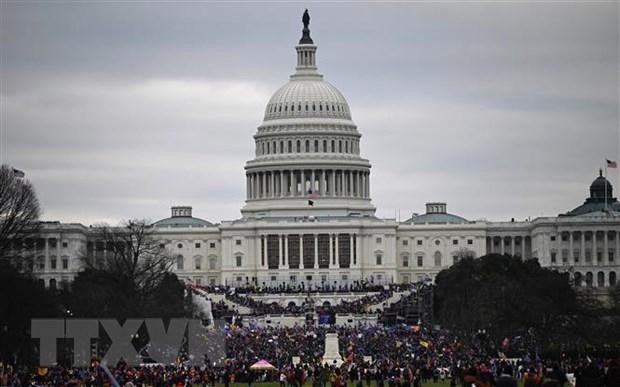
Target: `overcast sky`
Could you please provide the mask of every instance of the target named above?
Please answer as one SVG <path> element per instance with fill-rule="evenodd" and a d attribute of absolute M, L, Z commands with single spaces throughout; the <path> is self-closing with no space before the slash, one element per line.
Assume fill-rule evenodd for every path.
<path fill-rule="evenodd" d="M 267 100 L 295 69 L 295 45 L 301 36 L 301 15 L 305 7 L 310 8 L 312 37 L 318 46 L 317 59 L 320 72 L 346 96 L 362 138 L 361 153 L 372 162 L 371 192 L 379 217 L 394 217 L 399 210 L 402 219 L 424 210 L 425 201 L 447 201 L 448 211 L 471 219 L 503 220 L 556 215 L 581 205 L 605 158 L 619 159 L 619 2 L 601 2 L 428 2 L 384 4 L 356 3 L 320 3 L 94 2 L 2 2 L 0 14 L 2 125 L 2 161 L 25 171 L 37 190 L 43 209 L 43 219 L 88 224 L 132 218 L 160 219 L 168 216 L 171 204 L 193 205 L 194 215 L 215 222 L 238 218 L 245 199 L 244 163 L 254 156 L 253 134 L 261 123 Z M 610 169 L 609 177 L 618 192 L 618 172 Z"/>

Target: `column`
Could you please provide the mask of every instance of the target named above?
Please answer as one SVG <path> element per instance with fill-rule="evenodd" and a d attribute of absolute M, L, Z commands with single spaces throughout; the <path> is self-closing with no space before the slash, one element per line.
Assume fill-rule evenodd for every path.
<path fill-rule="evenodd" d="M 284 197 L 285 195 L 285 190 L 286 186 L 285 181 L 285 174 L 283 170 L 281 170 L 279 171 L 280 177 L 280 197 Z"/>
<path fill-rule="evenodd" d="M 341 170 L 341 174 L 340 179 L 341 183 L 340 196 L 345 196 L 345 175 L 344 170 Z"/>
<path fill-rule="evenodd" d="M 335 196 L 336 189 L 335 184 L 336 179 L 335 178 L 335 170 L 331 170 L 330 177 L 331 184 L 330 185 L 329 196 Z"/>
<path fill-rule="evenodd" d="M 597 236 L 597 231 L 593 231 L 592 234 L 592 253 L 591 255 L 592 259 L 592 263 L 593 265 L 597 265 L 598 264 L 597 257 L 597 240 L 596 242 Z M 596 282 L 596 278 L 592 281 L 595 282 Z"/>
<path fill-rule="evenodd" d="M 305 191 L 305 174 L 303 169 L 299 172 L 301 173 L 300 186 L 300 191 L 299 193 L 302 197 L 305 196 L 306 192 Z"/>
<path fill-rule="evenodd" d="M 525 246 L 525 236 L 522 236 L 521 239 L 521 256 L 522 260 L 525 260 L 525 251 L 526 253 Z"/>
<path fill-rule="evenodd" d="M 327 170 L 323 169 L 321 174 L 320 193 L 321 196 L 325 196 L 326 194 L 326 183 L 327 179 L 326 175 L 326 171 Z"/>
<path fill-rule="evenodd" d="M 290 192 L 289 194 L 290 196 L 294 196 L 294 188 L 295 172 L 294 170 L 290 170 L 289 173 L 290 177 L 289 184 L 290 188 Z"/>
<path fill-rule="evenodd" d="M 275 197 L 275 176 L 273 172 L 273 171 L 269 173 L 270 187 L 270 197 Z"/>
<path fill-rule="evenodd" d="M 580 249 L 581 247 L 580 256 L 580 261 L 582 265 L 584 264 L 585 260 L 585 232 L 583 231 L 581 231 L 581 244 Z"/>
<path fill-rule="evenodd" d="M 333 245 L 334 247 L 333 235 L 331 234 L 329 234 L 329 267 L 330 269 L 334 267 L 334 262 Z"/>
<path fill-rule="evenodd" d="M 45 247 L 44 245 L 45 256 L 44 260 L 45 264 L 45 271 L 48 271 L 50 267 L 49 264 L 49 245 L 48 238 L 44 238 Z M 88 258 L 88 251 L 86 251 L 87 256 Z M 86 246 L 88 246 L 88 242 L 87 241 Z M 88 249 L 87 247 L 86 250 Z"/>
<path fill-rule="evenodd" d="M 604 234 L 604 240 L 603 242 L 604 244 L 602 256 L 602 264 L 607 265 L 608 263 L 608 231 L 605 231 Z"/>
<path fill-rule="evenodd" d="M 500 254 L 503 255 L 505 254 L 505 242 L 504 237 L 501 237 L 500 242 Z"/>
<path fill-rule="evenodd" d="M 362 197 L 361 180 L 360 175 L 361 177 L 361 173 L 360 171 L 356 171 L 356 179 L 357 189 L 356 196 L 358 197 Z"/>
<path fill-rule="evenodd" d="M 288 254 L 288 235 L 284 235 L 284 257 L 283 266 L 284 264 L 285 268 L 288 268 L 288 261 L 289 263 Z"/>
<path fill-rule="evenodd" d="M 360 253 L 361 243 L 360 236 L 359 234 L 355 234 L 355 240 L 356 246 L 355 253 L 355 265 L 356 267 L 360 265 Z"/>
<path fill-rule="evenodd" d="M 318 269 L 318 235 L 316 234 L 314 234 L 314 260 L 313 265 L 314 269 Z"/>
<path fill-rule="evenodd" d="M 573 257 L 574 259 L 573 252 L 573 233 L 571 230 L 569 233 L 569 252 L 568 261 L 570 265 L 574 264 Z"/>
<path fill-rule="evenodd" d="M 348 196 L 352 196 L 354 195 L 353 184 L 353 172 L 351 171 L 349 171 L 349 187 Z"/>
<path fill-rule="evenodd" d="M 355 248 L 354 250 L 354 244 L 355 242 L 354 238 L 354 234 L 349 234 L 350 246 L 350 267 L 353 267 L 356 260 L 353 256 L 354 251 L 356 252 Z"/>
<path fill-rule="evenodd" d="M 250 175 L 248 174 L 246 174 L 246 200 L 250 199 Z"/>
<path fill-rule="evenodd" d="M 334 265 L 337 267 L 339 267 L 339 247 L 338 234 L 335 234 L 335 250 Z"/>
<path fill-rule="evenodd" d="M 512 237 L 511 238 L 511 256 L 514 256 L 515 254 L 515 240 L 514 236 Z"/>
<path fill-rule="evenodd" d="M 279 235 L 278 238 L 279 245 L 279 249 L 278 254 L 279 252 L 279 263 L 278 267 L 281 269 L 283 268 L 284 264 L 283 254 L 283 250 L 282 235 Z"/>
<path fill-rule="evenodd" d="M 315 182 L 315 171 L 316 170 L 312 169 L 311 174 L 311 181 L 310 188 L 314 193 L 316 189 Z"/>
<path fill-rule="evenodd" d="M 266 187 L 267 182 L 266 177 L 266 173 L 264 172 L 262 172 L 262 185 L 261 196 L 262 198 L 266 197 Z"/>

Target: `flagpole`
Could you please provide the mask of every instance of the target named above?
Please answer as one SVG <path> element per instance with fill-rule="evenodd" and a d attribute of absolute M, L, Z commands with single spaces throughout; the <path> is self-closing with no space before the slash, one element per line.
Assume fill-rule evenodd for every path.
<path fill-rule="evenodd" d="M 607 163 L 607 159 L 605 159 L 604 166 L 605 170 L 605 174 L 604 179 L 605 177 L 604 188 L 604 192 L 605 198 L 604 205 L 605 213 L 607 213 Z"/>

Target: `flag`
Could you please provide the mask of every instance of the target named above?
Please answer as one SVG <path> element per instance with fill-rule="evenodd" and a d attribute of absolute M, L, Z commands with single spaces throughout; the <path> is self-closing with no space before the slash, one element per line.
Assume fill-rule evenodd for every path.
<path fill-rule="evenodd" d="M 25 173 L 23 171 L 13 168 L 13 174 L 16 176 L 14 177 L 23 178 L 25 177 Z"/>
<path fill-rule="evenodd" d="M 606 161 L 608 169 L 609 168 L 617 168 L 617 161 L 613 161 L 608 159 Z"/>

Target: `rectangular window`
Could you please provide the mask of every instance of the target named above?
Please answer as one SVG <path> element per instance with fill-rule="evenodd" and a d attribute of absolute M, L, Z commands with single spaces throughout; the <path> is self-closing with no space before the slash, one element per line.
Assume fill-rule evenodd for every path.
<path fill-rule="evenodd" d="M 338 249 L 339 261 L 338 263 L 340 268 L 349 268 L 351 260 L 351 243 L 350 234 L 338 234 Z"/>
<path fill-rule="evenodd" d="M 210 248 L 215 248 L 215 242 L 210 242 Z"/>
<path fill-rule="evenodd" d="M 195 248 L 200 248 L 201 246 L 201 244 L 199 243 L 195 243 Z"/>
<path fill-rule="evenodd" d="M 553 241 L 557 240 L 556 239 L 556 237 L 557 236 L 554 235 L 550 236 L 550 240 Z"/>
<path fill-rule="evenodd" d="M 68 268 L 68 260 L 67 258 L 63 258 L 62 261 L 62 268 L 63 270 L 67 270 Z"/>
<path fill-rule="evenodd" d="M 608 260 L 609 262 L 613 262 L 614 260 L 614 253 L 616 253 L 612 250 L 608 252 Z"/>
<path fill-rule="evenodd" d="M 457 239 L 453 239 L 453 245 L 458 245 L 458 240 Z"/>
<path fill-rule="evenodd" d="M 63 248 L 67 248 L 68 246 L 68 242 L 62 242 L 62 246 Z"/>
<path fill-rule="evenodd" d="M 555 264 L 556 262 L 556 252 L 551 252 L 551 263 Z"/>
<path fill-rule="evenodd" d="M 587 262 L 591 262 L 592 260 L 592 254 L 590 250 L 586 250 L 585 255 L 585 261 Z"/>
<path fill-rule="evenodd" d="M 301 237 L 303 237 L 303 267 L 310 269 L 314 268 L 314 242 L 315 242 L 313 234 L 305 234 Z"/>
<path fill-rule="evenodd" d="M 159 248 L 161 249 L 165 249 L 165 244 L 159 244 Z"/>
<path fill-rule="evenodd" d="M 377 237 L 376 239 L 376 243 L 378 244 L 382 243 L 382 239 L 381 237 Z"/>
<path fill-rule="evenodd" d="M 596 254 L 597 258 L 597 262 L 600 263 L 602 262 L 602 255 L 603 257 L 602 251 L 597 251 Z"/>
<path fill-rule="evenodd" d="M 295 269 L 299 269 L 300 265 L 300 238 L 298 234 L 292 234 L 288 236 L 288 263 L 290 268 Z"/>
<path fill-rule="evenodd" d="M 575 250 L 573 256 L 574 262 L 577 263 L 580 261 L 580 252 L 579 250 Z"/>
<path fill-rule="evenodd" d="M 243 243 L 242 242 L 240 239 L 237 239 L 235 242 L 236 245 L 239 246 Z"/>
<path fill-rule="evenodd" d="M 267 236 L 267 261 L 269 269 L 279 269 L 279 235 L 272 234 Z"/>
<path fill-rule="evenodd" d="M 329 238 L 330 238 L 329 234 L 318 234 L 318 262 L 319 268 L 324 269 L 329 268 Z"/>
<path fill-rule="evenodd" d="M 418 256 L 417 259 L 417 265 L 418 267 L 422 267 L 423 265 L 423 258 L 422 256 Z"/>
<path fill-rule="evenodd" d="M 420 246 L 424 243 L 423 242 L 422 240 L 417 240 L 417 245 Z"/>
<path fill-rule="evenodd" d="M 403 264 L 401 265 L 404 267 L 408 267 L 409 265 L 409 257 L 407 256 L 403 256 L 402 261 Z"/>
<path fill-rule="evenodd" d="M 407 241 L 406 239 L 402 241 L 402 245 L 404 246 L 408 246 L 408 239 Z"/>
<path fill-rule="evenodd" d="M 295 275 L 290 275 L 290 282 L 295 283 L 297 278 L 297 276 Z"/>
<path fill-rule="evenodd" d="M 201 258 L 197 257 L 195 259 L 195 270 L 201 270 Z"/>
<path fill-rule="evenodd" d="M 270 281 L 272 282 L 276 282 L 277 280 L 277 276 L 273 275 L 271 276 L 270 277 Z"/>
<path fill-rule="evenodd" d="M 468 239 L 467 242 L 468 245 L 473 245 L 473 240 L 472 239 Z"/>
<path fill-rule="evenodd" d="M 57 263 L 56 258 L 51 258 L 50 261 L 50 266 L 52 270 L 56 270 L 57 266 Z"/>
<path fill-rule="evenodd" d="M 377 254 L 376 257 L 376 265 L 382 265 L 382 256 L 381 254 Z"/>
<path fill-rule="evenodd" d="M 236 265 L 237 267 L 241 267 L 242 265 L 242 256 L 238 255 L 236 256 L 235 257 L 236 261 Z"/>

